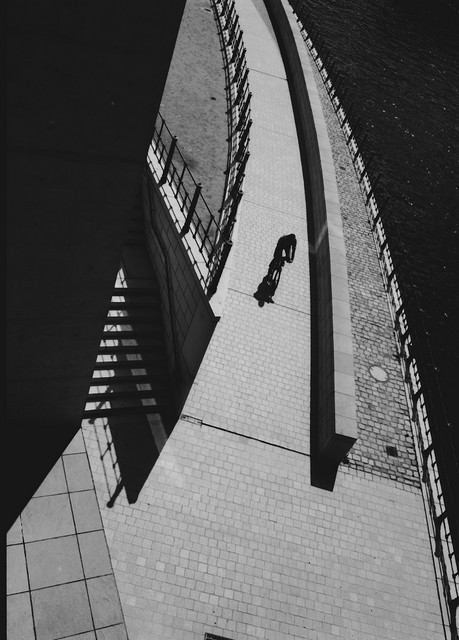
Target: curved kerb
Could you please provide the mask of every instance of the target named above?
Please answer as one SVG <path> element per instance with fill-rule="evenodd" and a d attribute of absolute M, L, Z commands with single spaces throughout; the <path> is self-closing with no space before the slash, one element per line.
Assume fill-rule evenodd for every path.
<path fill-rule="evenodd" d="M 322 470 L 316 474 L 316 484 L 321 484 L 326 476 L 332 474 L 357 439 L 357 429 L 351 320 L 345 248 L 337 186 L 330 143 L 315 81 L 303 39 L 292 10 L 285 0 L 265 0 L 282 55 L 288 81 L 295 118 L 302 163 L 306 197 L 309 244 L 311 303 L 311 452 L 317 468 Z"/>
<path fill-rule="evenodd" d="M 292 4 L 304 42 L 308 48 L 323 81 L 339 123 L 344 134 L 363 196 L 376 247 L 393 326 L 408 405 L 418 467 L 422 480 L 421 487 L 426 513 L 430 518 L 428 525 L 431 537 L 435 544 L 434 556 L 442 583 L 446 606 L 444 610 L 454 639 L 457 635 L 457 619 L 459 604 L 459 577 L 453 538 L 453 531 L 438 470 L 436 455 L 417 363 L 414 354 L 404 306 L 379 207 L 373 190 L 378 177 L 372 182 L 344 107 L 337 96 L 329 74 L 318 49 L 307 29 L 301 10 L 302 6 L 298 2 Z"/>

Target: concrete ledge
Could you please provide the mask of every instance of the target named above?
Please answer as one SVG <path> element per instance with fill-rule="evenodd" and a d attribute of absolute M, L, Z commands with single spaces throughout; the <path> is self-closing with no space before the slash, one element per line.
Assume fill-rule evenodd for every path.
<path fill-rule="evenodd" d="M 292 100 L 302 161 L 306 196 L 311 280 L 311 345 L 311 443 L 313 457 L 327 463 L 327 467 L 335 470 L 357 439 L 354 370 L 351 321 L 345 249 L 338 193 L 330 143 L 318 93 L 304 42 L 294 14 L 286 0 L 265 0 L 283 58 Z"/>

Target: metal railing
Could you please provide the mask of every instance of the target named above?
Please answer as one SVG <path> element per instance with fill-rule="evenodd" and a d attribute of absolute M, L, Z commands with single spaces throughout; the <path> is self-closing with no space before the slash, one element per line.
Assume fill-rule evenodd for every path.
<path fill-rule="evenodd" d="M 239 204 L 243 194 L 242 185 L 249 156 L 248 146 L 251 123 L 250 114 L 251 94 L 248 87 L 248 72 L 238 15 L 235 10 L 234 0 L 210 0 L 217 25 L 224 65 L 228 131 L 228 150 L 224 192 L 218 218 L 212 213 L 201 192 L 203 187 L 194 178 L 178 146 L 176 137 L 170 131 L 163 117 L 159 113 L 147 159 L 148 170 L 154 177 L 159 187 L 169 187 L 165 199 L 205 292 L 209 298 L 215 293 L 232 245 L 231 237 Z"/>
<path fill-rule="evenodd" d="M 365 138 L 364 128 L 357 118 L 352 104 L 346 99 L 347 93 L 340 81 L 332 82 L 334 64 L 317 27 L 310 18 L 301 0 L 289 0 L 294 12 L 304 40 L 320 74 L 344 134 L 364 199 L 375 243 L 379 256 L 379 261 L 392 319 L 405 386 L 418 465 L 429 531 L 434 544 L 433 555 L 435 559 L 436 570 L 439 574 L 446 606 L 443 612 L 447 618 L 452 640 L 458 640 L 459 578 L 457 560 L 452 538 L 428 415 L 418 368 L 413 352 L 413 346 L 404 306 L 381 215 L 387 196 L 380 186 L 380 175 L 374 169 L 373 163 L 375 155 L 365 150 Z M 352 129 L 351 122 L 356 123 Z"/>
<path fill-rule="evenodd" d="M 250 107 L 251 97 L 248 81 L 249 72 L 247 67 L 245 54 L 246 50 L 243 43 L 243 32 L 240 26 L 234 0 L 210 0 L 217 26 L 224 66 L 226 98 L 227 103 L 228 145 L 227 167 L 225 171 L 225 187 L 221 206 L 219 210 L 221 224 L 225 238 L 230 238 L 234 224 L 238 205 L 242 195 L 242 185 L 245 174 L 245 170 L 250 154 L 248 149 L 250 129 L 252 124 Z"/>
<path fill-rule="evenodd" d="M 148 173 L 158 187 L 167 187 L 163 194 L 163 198 L 174 221 L 203 288 L 209 298 L 215 291 L 231 245 L 221 242 L 222 228 L 211 211 L 201 191 L 202 187 L 194 178 L 177 144 L 177 139 L 171 132 L 162 116 L 159 113 L 147 159 L 147 187 L 149 184 Z"/>
<path fill-rule="evenodd" d="M 212 253 L 214 242 L 220 231 L 219 225 L 201 192 L 201 184 L 196 182 L 177 144 L 177 139 L 170 131 L 163 117 L 159 113 L 150 149 L 154 151 L 157 159 L 163 165 L 162 172 L 159 182 L 160 186 L 167 182 L 171 188 L 173 194 L 185 216 L 185 221 L 181 230 L 183 235 L 192 229 L 192 234 L 198 245 L 200 252 L 207 257 Z"/>

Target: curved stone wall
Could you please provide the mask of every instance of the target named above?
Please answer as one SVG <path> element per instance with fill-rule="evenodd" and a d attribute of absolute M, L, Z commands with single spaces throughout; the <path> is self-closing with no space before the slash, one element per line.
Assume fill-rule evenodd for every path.
<path fill-rule="evenodd" d="M 311 283 L 312 344 L 311 353 L 312 378 L 311 387 L 311 437 L 313 457 L 319 460 L 322 471 L 326 461 L 335 469 L 357 439 L 354 370 L 346 257 L 337 187 L 330 145 L 317 89 L 301 35 L 290 7 L 282 0 L 265 0 L 276 34 L 286 70 L 296 122 L 302 161 L 307 205 Z"/>

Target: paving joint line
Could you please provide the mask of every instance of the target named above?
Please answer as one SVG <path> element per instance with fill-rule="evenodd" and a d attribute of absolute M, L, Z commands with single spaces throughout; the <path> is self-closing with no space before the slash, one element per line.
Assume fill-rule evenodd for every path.
<path fill-rule="evenodd" d="M 287 211 L 273 207 L 268 206 L 270 205 L 261 204 L 257 201 L 252 200 L 244 194 L 243 197 L 242 202 L 247 202 L 253 205 L 284 215 L 301 220 L 306 221 L 306 217 L 302 215 L 296 215 L 292 214 Z"/>
<path fill-rule="evenodd" d="M 287 78 L 285 76 L 281 76 L 257 69 L 252 67 L 248 67 L 250 72 L 254 73 L 258 73 L 285 81 L 286 82 L 287 82 Z"/>
<path fill-rule="evenodd" d="M 188 422 L 199 425 L 200 427 L 205 426 L 217 430 L 221 431 L 250 440 L 252 440 L 272 447 L 277 448 L 293 453 L 306 457 L 311 457 L 309 453 L 307 453 L 264 440 L 238 432 L 231 430 L 225 428 L 220 426 L 207 423 L 198 418 L 184 414 L 181 414 L 181 419 Z"/>
<path fill-rule="evenodd" d="M 274 302 L 270 304 L 273 304 L 278 307 L 282 307 L 282 308 L 296 312 L 303 315 L 310 316 L 309 312 L 305 311 L 279 303 Z M 228 290 L 250 297 L 253 297 L 253 294 L 248 293 L 244 291 L 236 289 L 232 287 L 228 287 Z"/>
<path fill-rule="evenodd" d="M 267 131 L 295 140 L 297 140 L 297 135 L 294 133 L 290 134 L 275 128 L 268 127 L 257 123 L 257 128 L 262 130 Z"/>

